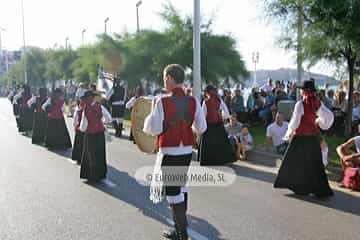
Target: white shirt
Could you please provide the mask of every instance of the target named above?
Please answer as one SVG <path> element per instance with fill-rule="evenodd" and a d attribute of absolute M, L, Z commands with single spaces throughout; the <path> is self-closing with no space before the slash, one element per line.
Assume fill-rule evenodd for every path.
<path fill-rule="evenodd" d="M 27 103 L 28 107 L 30 108 L 32 105 L 33 104 L 36 102 L 36 96 L 31 96 L 33 97 L 29 99 Z"/>
<path fill-rule="evenodd" d="M 42 106 L 43 111 L 46 111 L 47 106 L 51 105 L 51 98 L 48 98 L 47 100 Z M 65 112 L 66 108 L 66 105 L 64 101 L 62 108 L 61 107 L 62 112 Z"/>
<path fill-rule="evenodd" d="M 102 117 L 103 117 L 102 119 L 104 123 L 110 123 L 112 122 L 112 118 L 111 115 L 106 108 L 101 105 Z M 85 114 L 85 110 L 84 112 L 83 110 L 81 120 L 79 128 L 80 131 L 85 132 L 87 129 L 88 125 L 88 121 Z M 75 122 L 77 123 L 78 121 L 78 117 L 76 114 L 76 119 L 74 119 L 74 124 L 76 127 Z M 93 102 L 92 105 L 93 105 L 97 102 Z"/>
<path fill-rule="evenodd" d="M 78 88 L 75 94 L 75 98 L 80 98 L 84 95 L 87 90 L 88 89 L 82 88 Z"/>
<path fill-rule="evenodd" d="M 274 122 L 270 125 L 267 127 L 266 136 L 271 138 L 272 140 L 273 146 L 275 146 L 275 147 L 283 143 L 284 141 L 283 139 L 287 131 L 288 127 L 288 123 L 284 121 L 283 120 L 282 126 L 280 126 L 275 122 Z"/>
<path fill-rule="evenodd" d="M 222 115 L 224 119 L 228 119 L 230 118 L 230 114 L 228 109 L 226 105 L 222 99 L 220 99 L 221 103 L 220 101 L 220 109 L 222 113 Z M 202 105 L 202 109 L 206 117 L 207 113 L 207 105 L 206 107 L 205 100 Z"/>
<path fill-rule="evenodd" d="M 164 111 L 161 99 L 162 97 L 157 99 L 155 106 L 145 120 L 144 123 L 143 131 L 149 135 L 156 136 L 160 135 L 163 131 Z M 205 116 L 201 108 L 199 101 L 195 97 L 196 101 L 196 107 L 192 129 L 196 134 L 201 134 L 206 131 L 207 125 Z M 183 146 L 182 141 L 179 146 L 175 147 L 160 147 L 159 151 L 164 154 L 169 155 L 179 155 L 188 154 L 192 153 L 192 146 Z"/>
<path fill-rule="evenodd" d="M 126 106 L 125 104 L 126 109 L 131 109 L 133 106 L 137 98 L 135 97 L 137 96 L 133 96 L 126 104 Z"/>
<path fill-rule="evenodd" d="M 285 135 L 284 140 L 289 140 L 294 131 L 299 127 L 301 122 L 302 116 L 304 113 L 304 109 L 303 105 L 302 100 L 299 100 L 295 105 L 291 120 L 288 126 L 288 129 Z M 328 130 L 332 125 L 334 120 L 334 116 L 332 112 L 321 102 L 321 106 L 320 107 L 316 113 L 317 117 L 316 122 L 320 128 L 324 130 Z"/>
<path fill-rule="evenodd" d="M 260 87 L 260 90 L 262 90 L 266 92 L 269 92 L 273 90 L 274 88 L 274 86 L 272 85 L 270 85 L 267 83 Z"/>

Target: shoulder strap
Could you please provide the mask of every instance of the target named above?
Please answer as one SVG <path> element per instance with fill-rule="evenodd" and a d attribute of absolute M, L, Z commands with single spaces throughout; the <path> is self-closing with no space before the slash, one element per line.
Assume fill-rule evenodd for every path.
<path fill-rule="evenodd" d="M 172 101 L 174 101 L 176 108 L 176 112 L 170 120 L 164 127 L 163 132 L 164 133 L 170 129 L 172 127 L 179 121 L 181 120 L 185 120 L 186 122 L 191 123 L 193 119 L 189 111 L 190 98 L 189 96 L 185 96 L 183 100 L 181 100 L 174 95 L 172 96 L 171 97 Z"/>

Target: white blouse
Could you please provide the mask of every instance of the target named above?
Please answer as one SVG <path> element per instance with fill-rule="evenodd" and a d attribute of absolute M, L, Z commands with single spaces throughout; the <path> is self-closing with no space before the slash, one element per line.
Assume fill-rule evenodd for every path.
<path fill-rule="evenodd" d="M 299 100 L 295 105 L 291 120 L 288 126 L 288 129 L 284 137 L 284 140 L 288 141 L 290 139 L 294 132 L 300 125 L 302 117 L 304 114 L 304 108 L 302 100 Z M 316 122 L 321 129 L 324 130 L 328 130 L 332 125 L 334 120 L 334 116 L 332 112 L 321 102 L 321 107 L 317 110 L 316 115 L 317 115 Z"/>

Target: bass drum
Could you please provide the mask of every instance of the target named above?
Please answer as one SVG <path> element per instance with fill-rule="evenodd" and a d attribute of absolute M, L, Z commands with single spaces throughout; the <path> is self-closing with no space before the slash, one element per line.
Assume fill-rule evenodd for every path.
<path fill-rule="evenodd" d="M 139 97 L 135 102 L 132 108 L 131 117 L 132 129 L 132 133 L 135 141 L 138 147 L 142 152 L 150 154 L 155 154 L 157 151 L 157 137 L 149 135 L 143 132 L 143 129 L 145 118 L 150 114 L 152 106 L 152 102 L 154 98 L 146 97 Z"/>

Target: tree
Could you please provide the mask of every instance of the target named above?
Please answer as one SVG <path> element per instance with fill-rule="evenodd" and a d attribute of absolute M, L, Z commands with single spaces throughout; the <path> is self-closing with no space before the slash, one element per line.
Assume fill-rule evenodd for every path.
<path fill-rule="evenodd" d="M 78 49 L 77 52 L 77 56 L 75 60 L 71 65 L 72 73 L 75 80 L 82 83 L 88 84 L 97 80 L 99 64 L 98 57 L 98 53 L 96 48 L 92 46 L 86 46 L 88 47 L 83 47 Z"/>
<path fill-rule="evenodd" d="M 294 9 L 300 2 L 303 7 L 304 30 L 303 43 L 303 56 L 308 62 L 310 66 L 323 59 L 340 64 L 346 64 L 349 75 L 349 83 L 348 106 L 346 118 L 346 124 L 345 135 L 349 136 L 351 133 L 353 84 L 356 64 L 360 61 L 357 54 L 360 50 L 360 28 L 353 26 L 359 26 L 360 22 L 360 0 L 344 0 L 340 1 L 334 0 L 273 0 L 267 5 L 270 15 L 277 17 L 284 20 L 283 24 L 288 28 L 293 27 L 294 19 Z M 287 47 L 294 46 L 294 40 L 290 36 L 286 39 Z M 287 20 L 283 19 L 288 16 Z"/>

